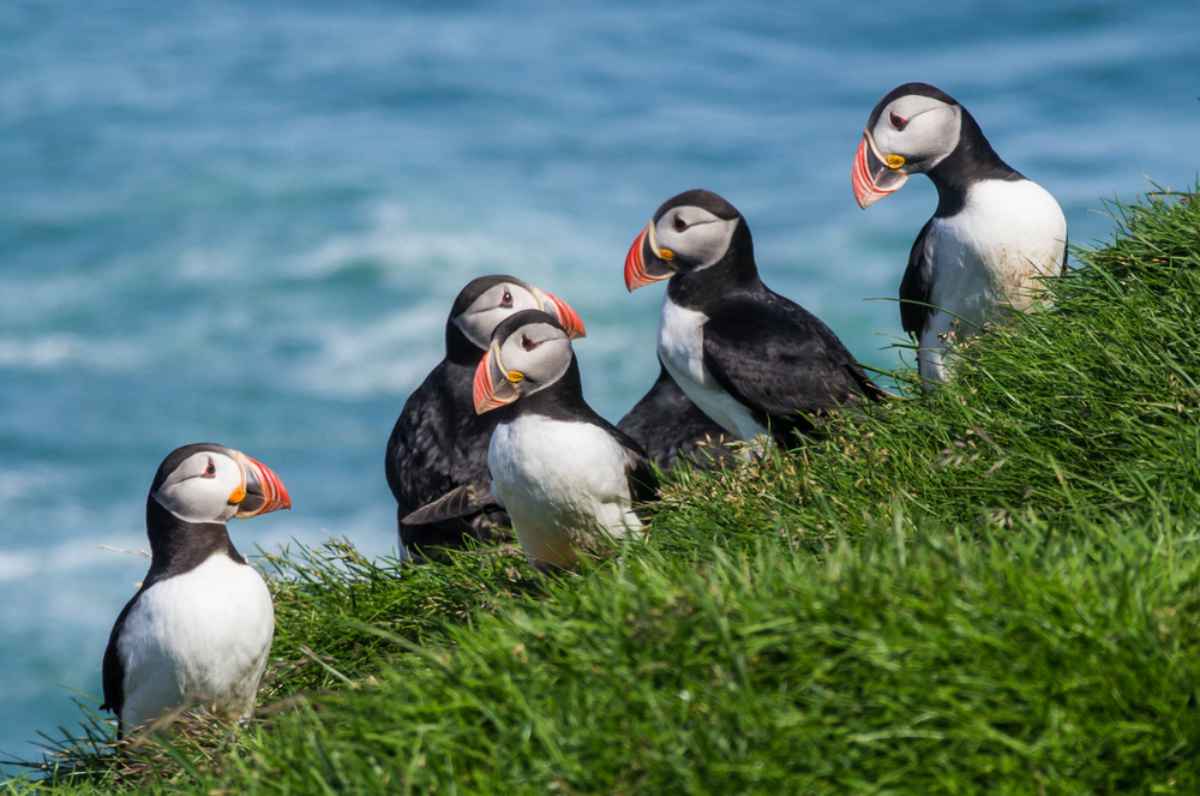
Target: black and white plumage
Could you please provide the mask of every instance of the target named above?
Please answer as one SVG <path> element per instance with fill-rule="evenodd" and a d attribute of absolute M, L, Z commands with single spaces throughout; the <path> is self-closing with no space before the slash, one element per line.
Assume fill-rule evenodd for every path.
<path fill-rule="evenodd" d="M 666 201 L 634 241 L 625 261 L 625 282 L 630 291 L 655 281 L 670 279 L 660 321 L 658 351 L 661 362 L 691 401 L 736 439 L 749 440 L 768 432 L 780 443 L 789 444 L 795 431 L 811 432 L 815 417 L 839 406 L 886 397 L 829 328 L 805 309 L 766 287 L 758 276 L 750 231 L 744 218 L 728 201 L 710 191 L 691 190 Z"/>
<path fill-rule="evenodd" d="M 1044 292 L 1039 288 L 1043 278 L 1063 274 L 1067 265 L 1067 223 L 1058 202 L 1044 188 L 1015 171 L 997 155 L 971 114 L 949 95 L 926 83 L 908 83 L 891 90 L 873 109 L 855 157 L 850 177 L 856 200 L 864 208 L 900 189 L 911 174 L 926 173 L 938 189 L 938 208 L 916 237 L 900 287 L 902 327 L 917 340 L 919 373 L 927 383 L 944 381 L 948 373 L 945 347 L 950 337 L 967 338 L 1004 308 L 1027 310 Z"/>
<path fill-rule="evenodd" d="M 385 464 L 387 481 L 396 499 L 401 551 L 411 553 L 434 547 L 460 546 L 466 538 L 487 539 L 508 524 L 508 517 L 496 503 L 484 501 L 474 505 L 474 510 L 433 523 L 406 522 L 406 516 L 461 486 L 475 486 L 481 496 L 488 493 L 487 449 L 498 415 L 476 415 L 472 401 L 472 385 L 476 368 L 490 341 L 493 330 L 504 319 L 524 309 L 542 309 L 556 316 L 572 336 L 584 336 L 585 329 L 576 311 L 556 296 L 509 275 L 489 275 L 472 280 L 461 290 L 452 307 L 445 329 L 445 356 L 407 400 L 388 441 Z"/>
<path fill-rule="evenodd" d="M 179 709 L 201 705 L 233 720 L 250 716 L 273 639 L 274 619 L 272 599 L 262 576 L 244 560 L 232 543 L 225 526 L 229 519 L 251 517 L 291 506 L 289 495 L 279 478 L 265 465 L 237 451 L 215 444 L 192 444 L 174 450 L 160 465 L 147 498 L 146 522 L 151 551 L 151 566 L 138 591 L 121 611 L 112 630 L 103 661 L 104 708 L 117 714 L 120 735 L 142 727 Z"/>
<path fill-rule="evenodd" d="M 730 439 L 724 429 L 697 407 L 678 386 L 661 363 L 659 376 L 650 389 L 618 423 L 617 427 L 638 442 L 657 466 L 666 471 L 682 459 L 701 468 L 729 463 L 733 453 L 727 445 Z"/>
<path fill-rule="evenodd" d="M 515 313 L 496 328 L 487 354 L 478 366 L 473 399 L 478 412 L 487 413 L 504 408 L 487 450 L 492 492 L 509 513 L 520 544 L 535 566 L 563 568 L 575 563 L 578 549 L 590 547 L 602 535 L 620 539 L 643 529 L 634 505 L 654 498 L 657 482 L 645 453 L 637 442 L 598 415 L 584 400 L 579 368 L 567 333 L 555 318 L 537 310 Z"/>

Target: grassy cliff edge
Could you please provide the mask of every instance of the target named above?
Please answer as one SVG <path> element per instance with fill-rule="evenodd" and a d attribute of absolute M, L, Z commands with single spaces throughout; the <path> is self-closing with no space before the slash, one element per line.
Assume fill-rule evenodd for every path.
<path fill-rule="evenodd" d="M 1077 254 L 1085 267 L 1054 283 L 1055 308 L 999 325 L 963 348 L 956 381 L 940 391 L 839 420 L 829 438 L 722 473 L 683 472 L 668 482 L 649 540 L 576 576 L 537 577 L 514 552 L 474 551 L 426 568 L 367 562 L 341 542 L 264 562 L 275 571 L 278 632 L 260 718 L 237 733 L 196 721 L 170 742 L 132 748 L 119 760 L 105 753 L 98 724 L 48 761 L 42 782 L 7 787 L 85 793 L 130 789 L 216 793 L 351 792 L 649 792 L 1060 793 L 1200 791 L 1200 229 L 1200 203 L 1191 195 L 1156 195 L 1118 212 L 1119 231 L 1110 245 Z"/>

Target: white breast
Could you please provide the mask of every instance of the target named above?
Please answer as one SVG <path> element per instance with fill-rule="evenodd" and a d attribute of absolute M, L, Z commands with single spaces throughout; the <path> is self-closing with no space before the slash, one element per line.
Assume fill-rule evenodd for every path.
<path fill-rule="evenodd" d="M 510 515 L 519 541 L 532 562 L 567 567 L 575 562 L 574 544 L 587 543 L 597 528 L 617 539 L 643 526 L 632 510 L 626 471 L 626 450 L 606 430 L 589 423 L 554 420 L 541 415 L 527 414 L 497 426 L 489 446 L 488 460 L 493 491 Z"/>
<path fill-rule="evenodd" d="M 273 604 L 265 582 L 254 568 L 235 562 L 223 553 L 217 553 L 192 571 L 160 581 L 142 593 L 128 615 L 117 644 L 124 668 L 124 706 L 120 717 L 123 729 L 135 728 L 180 707 L 203 704 L 229 717 L 244 718 L 252 712 L 255 695 L 268 659 L 274 628 Z"/>
<path fill-rule="evenodd" d="M 704 325 L 709 319 L 701 312 L 680 307 L 666 297 L 663 303 L 660 321 L 658 351 L 668 372 L 692 402 L 715 422 L 739 439 L 750 440 L 767 433 L 765 429 L 754 417 L 748 408 L 724 390 L 704 365 Z"/>
<path fill-rule="evenodd" d="M 1043 278 L 1060 274 L 1067 233 L 1065 218 L 1055 198 L 1033 181 L 984 180 L 968 188 L 963 209 L 951 218 L 934 218 L 925 242 L 925 255 L 932 268 L 932 290 L 929 301 L 936 308 L 920 338 L 920 369 L 924 378 L 942 380 L 946 376 L 942 353 L 947 333 L 953 329 L 958 338 L 968 337 L 1002 308 L 1026 310 L 1043 294 L 1039 287 Z"/>

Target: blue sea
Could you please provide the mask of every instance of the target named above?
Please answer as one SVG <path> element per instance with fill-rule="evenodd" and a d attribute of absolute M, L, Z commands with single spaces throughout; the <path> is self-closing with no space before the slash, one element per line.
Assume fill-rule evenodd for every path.
<path fill-rule="evenodd" d="M 146 570 L 143 502 L 160 459 L 178 444 L 209 439 L 235 446 L 269 463 L 289 486 L 296 509 L 231 526 L 244 553 L 344 534 L 372 556 L 395 552 L 394 505 L 383 477 L 383 448 L 400 406 L 440 356 L 446 312 L 460 287 L 476 274 L 510 272 L 567 297 L 584 317 L 590 336 L 577 345 L 588 400 L 615 421 L 657 375 L 654 345 L 661 288 L 626 294 L 621 269 L 629 242 L 662 200 L 684 189 L 704 186 L 726 195 L 749 219 L 764 280 L 822 317 L 862 360 L 885 369 L 903 365 L 894 297 L 912 240 L 936 203 L 924 178 L 864 214 L 853 201 L 848 172 L 867 114 L 883 92 L 909 79 L 936 83 L 970 108 L 1003 158 L 1056 194 L 1067 213 L 1072 243 L 1091 245 L 1112 235 L 1103 200 L 1134 198 L 1151 187 L 1190 188 L 1200 162 L 1200 8 L 1193 1 L 909 4 L 902 10 L 852 3 L 537 4 L 124 2 L 95 5 L 10 0 L 0 5 L 0 704 L 0 752 L 29 757 L 36 732 L 78 722 L 74 698 L 99 703 L 100 661 L 112 621 Z"/>

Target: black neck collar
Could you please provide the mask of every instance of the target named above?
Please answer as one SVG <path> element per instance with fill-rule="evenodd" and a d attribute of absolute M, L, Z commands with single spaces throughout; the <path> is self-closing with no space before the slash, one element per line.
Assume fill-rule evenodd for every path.
<path fill-rule="evenodd" d="M 966 193 L 972 183 L 987 179 L 1020 180 L 1024 177 L 1008 165 L 997 154 L 970 113 L 964 108 L 960 108 L 961 120 L 959 141 L 954 150 L 935 167 L 927 172 L 938 191 L 939 201 L 935 217 L 947 217 L 957 214 L 965 204 Z"/>
<path fill-rule="evenodd" d="M 455 364 L 471 367 L 477 366 L 485 352 L 481 349 L 466 336 L 452 318 L 447 320 L 445 336 L 446 346 L 446 360 Z"/>
<path fill-rule="evenodd" d="M 541 415 L 556 419 L 581 421 L 590 419 L 596 414 L 583 398 L 580 370 L 574 353 L 567 370 L 561 378 L 553 384 L 517 401 L 514 405 L 497 411 L 513 410 L 514 415 L 529 413 Z"/>
<path fill-rule="evenodd" d="M 752 238 L 744 218 L 739 221 L 726 253 L 718 262 L 704 269 L 680 271 L 671 278 L 668 284 L 667 293 L 671 301 L 678 306 L 701 311 L 714 307 L 733 291 L 753 291 L 762 288 L 754 256 Z"/>
<path fill-rule="evenodd" d="M 213 522 L 195 523 L 180 519 L 165 508 L 151 495 L 147 500 L 147 529 L 151 550 L 151 563 L 146 583 L 184 573 L 200 565 L 215 553 L 224 553 L 237 563 L 246 564 L 245 560 L 238 552 L 232 543 L 225 524 Z"/>

